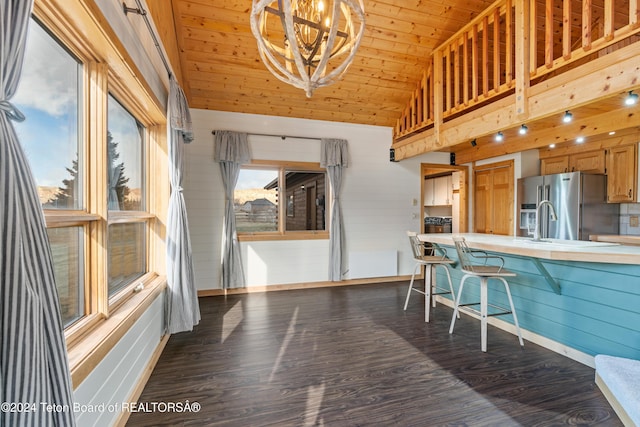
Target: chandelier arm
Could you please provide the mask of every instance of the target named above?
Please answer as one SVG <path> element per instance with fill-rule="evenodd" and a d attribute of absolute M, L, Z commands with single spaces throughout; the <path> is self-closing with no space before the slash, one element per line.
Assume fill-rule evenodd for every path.
<path fill-rule="evenodd" d="M 318 76 L 318 85 L 321 86 L 329 84 L 333 80 L 340 77 L 345 72 L 352 61 L 360 45 L 365 26 L 364 15 L 364 11 L 362 7 L 362 0 L 359 1 L 359 5 L 350 0 L 343 0 L 345 4 L 348 3 L 359 18 L 360 23 L 359 30 L 356 37 L 354 37 L 346 44 L 345 49 L 353 45 L 351 49 L 348 57 L 329 73 L 324 75 Z"/>
<path fill-rule="evenodd" d="M 342 63 L 329 73 L 319 79 L 318 84 L 320 86 L 324 86 L 330 84 L 332 80 L 339 78 L 344 74 L 350 65 L 356 53 L 361 41 L 362 37 L 357 37 L 353 47 L 348 56 Z M 360 27 L 359 35 L 364 31 L 364 21 Z"/>
<path fill-rule="evenodd" d="M 327 54 L 321 56 L 320 62 L 318 63 L 314 72 L 310 79 L 313 81 L 319 81 L 325 74 L 325 70 L 329 59 L 332 55 L 331 54 L 335 41 L 337 31 L 339 24 L 340 2 L 334 0 L 333 4 L 333 8 L 331 12 L 331 25 L 326 45 Z"/>
<path fill-rule="evenodd" d="M 313 90 L 311 88 L 311 80 L 309 75 L 307 74 L 300 50 L 298 44 L 289 40 L 290 44 L 290 48 L 292 51 L 294 62 L 297 69 L 298 75 L 296 76 L 298 81 L 302 82 L 303 85 L 308 97 L 310 97 Z M 295 33 L 292 14 L 285 14 L 285 31 L 288 36 L 294 35 Z M 291 10 L 291 1 L 289 0 L 278 0 L 279 4 L 282 1 L 284 4 L 284 10 Z"/>
<path fill-rule="evenodd" d="M 274 45 L 261 37 L 258 37 L 259 33 L 258 29 L 259 25 L 256 21 L 264 22 L 264 13 L 260 3 L 254 3 L 254 13 L 252 14 L 251 27 L 258 42 L 258 48 L 262 61 L 272 74 L 285 83 L 293 85 L 301 89 L 305 89 L 304 85 L 296 80 L 300 80 L 285 68 L 280 63 L 274 56 L 267 45 L 272 46 Z M 272 0 L 262 0 L 262 3 L 267 3 Z M 260 13 L 255 13 L 256 8 Z"/>

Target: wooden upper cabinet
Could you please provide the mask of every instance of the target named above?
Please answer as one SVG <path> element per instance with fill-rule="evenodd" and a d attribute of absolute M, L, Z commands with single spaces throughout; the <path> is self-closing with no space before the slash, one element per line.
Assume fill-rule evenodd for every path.
<path fill-rule="evenodd" d="M 541 159 L 541 175 L 547 175 L 559 173 L 564 173 L 569 171 L 569 155 L 561 156 Z"/>
<path fill-rule="evenodd" d="M 569 171 L 572 172 L 579 171 L 596 174 L 605 174 L 605 150 L 597 150 L 595 151 L 591 151 L 569 155 Z"/>
<path fill-rule="evenodd" d="M 582 171 L 582 172 L 604 174 L 605 172 L 605 150 L 596 150 L 579 153 L 546 158 L 541 159 L 541 174 L 546 175 L 560 173 Z"/>
<path fill-rule="evenodd" d="M 610 148 L 606 150 L 607 176 L 607 201 L 611 203 L 619 203 L 632 202 L 636 201 L 637 187 L 637 161 L 636 144 Z"/>

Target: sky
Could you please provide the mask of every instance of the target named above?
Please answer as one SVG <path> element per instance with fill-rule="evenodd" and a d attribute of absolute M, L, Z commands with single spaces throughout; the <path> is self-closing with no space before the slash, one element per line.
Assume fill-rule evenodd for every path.
<path fill-rule="evenodd" d="M 71 177 L 66 170 L 76 158 L 77 146 L 77 110 L 78 90 L 77 86 L 78 70 L 77 62 L 65 51 L 32 20 L 30 23 L 24 64 L 17 92 L 11 100 L 26 117 L 24 122 L 14 124 L 21 142 L 39 186 L 62 186 L 62 180 Z"/>
<path fill-rule="evenodd" d="M 38 186 L 57 187 L 63 186 L 62 181 L 71 177 L 66 169 L 72 167 L 72 162 L 77 159 L 79 130 L 78 113 L 82 96 L 79 83 L 82 77 L 82 69 L 78 62 L 33 20 L 30 21 L 26 52 L 18 90 L 11 100 L 26 117 L 24 122 L 14 124 L 21 143 L 29 161 Z M 142 173 L 133 173 L 140 161 L 140 138 L 135 119 L 123 108 L 110 97 L 108 115 L 108 125 L 115 142 L 135 141 L 131 144 L 119 143 L 118 148 L 121 154 L 118 162 L 125 162 L 125 175 L 130 178 L 128 185 L 132 188 L 139 187 Z"/>
<path fill-rule="evenodd" d="M 259 170 L 243 169 L 240 173 L 237 184 L 236 185 L 236 189 L 248 189 L 263 188 L 267 184 L 275 179 L 278 175 L 277 171 L 271 170 Z"/>

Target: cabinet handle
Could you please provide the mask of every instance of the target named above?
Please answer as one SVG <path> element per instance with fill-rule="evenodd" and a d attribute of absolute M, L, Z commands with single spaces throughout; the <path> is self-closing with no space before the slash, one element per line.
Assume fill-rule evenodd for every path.
<path fill-rule="evenodd" d="M 632 189 L 629 189 L 629 198 L 633 197 L 632 196 Z"/>

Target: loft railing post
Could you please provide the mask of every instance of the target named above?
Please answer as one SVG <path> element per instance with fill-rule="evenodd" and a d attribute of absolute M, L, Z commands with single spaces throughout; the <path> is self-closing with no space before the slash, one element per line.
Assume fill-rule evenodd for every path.
<path fill-rule="evenodd" d="M 444 99 L 443 98 L 443 87 L 444 83 L 443 78 L 443 54 L 442 49 L 438 49 L 433 56 L 433 61 L 434 95 L 434 129 L 435 145 L 439 147 L 442 143 L 440 136 L 440 128 L 443 122 Z"/>
<path fill-rule="evenodd" d="M 516 114 L 519 119 L 523 120 L 527 118 L 529 114 L 528 101 L 528 96 L 530 84 L 530 51 L 531 47 L 529 41 L 531 19 L 530 10 L 528 1 L 517 1 L 515 4 L 515 19 L 516 23 L 515 30 L 516 34 L 515 41 L 516 68 L 515 75 Z"/>

